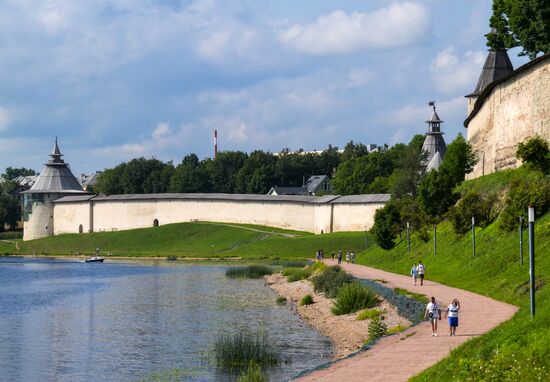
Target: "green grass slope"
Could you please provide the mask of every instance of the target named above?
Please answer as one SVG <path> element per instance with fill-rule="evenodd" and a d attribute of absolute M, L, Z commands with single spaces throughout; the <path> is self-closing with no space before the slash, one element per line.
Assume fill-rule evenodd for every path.
<path fill-rule="evenodd" d="M 261 226 L 206 223 L 199 222 L 174 224 L 151 228 L 111 232 L 101 232 L 86 234 L 68 234 L 28 241 L 17 241 L 20 249 L 16 251 L 15 242 L 0 241 L 0 253 L 21 254 L 43 253 L 53 255 L 92 254 L 98 246 L 102 253 L 111 252 L 116 256 L 166 257 L 172 256 L 183 257 L 218 258 L 240 257 L 250 259 L 265 259 L 312 258 L 318 248 L 323 248 L 326 254 L 330 256 L 330 252 L 340 249 L 358 251 L 365 248 L 364 233 L 337 233 L 320 235 Z"/>
<path fill-rule="evenodd" d="M 372 247 L 358 255 L 359 263 L 407 275 L 412 265 L 420 260 L 426 265 L 427 278 L 444 284 L 471 291 L 520 306 L 520 310 L 512 319 L 485 335 L 475 338 L 452 352 L 451 356 L 414 378 L 413 381 L 550 381 L 550 212 L 536 222 L 535 238 L 536 261 L 535 273 L 538 287 L 536 294 L 537 308 L 535 318 L 531 320 L 529 309 L 529 283 L 528 233 L 524 230 L 524 265 L 519 264 L 519 232 L 505 232 L 499 229 L 497 221 L 483 229 L 476 229 L 477 257 L 472 256 L 471 232 L 457 237 L 449 223 L 439 224 L 438 229 L 437 254 L 433 255 L 433 241 L 423 242 L 413 234 L 411 245 L 411 255 L 408 254 L 406 240 L 401 241 L 393 250 L 386 251 L 378 247 Z M 462 188 L 472 184 L 476 189 L 503 188 L 501 178 L 518 176 L 512 172 L 503 175 L 499 173 L 493 177 L 489 176 L 465 183 Z"/>

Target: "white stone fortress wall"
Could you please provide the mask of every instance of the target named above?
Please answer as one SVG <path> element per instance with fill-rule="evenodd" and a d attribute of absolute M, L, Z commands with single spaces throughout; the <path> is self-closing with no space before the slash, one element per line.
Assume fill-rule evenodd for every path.
<path fill-rule="evenodd" d="M 219 194 L 153 194 L 149 195 L 73 196 L 61 198 L 54 203 L 54 234 L 112 231 L 152 227 L 156 224 L 161 225 L 184 222 L 201 221 L 264 225 L 273 227 L 317 233 L 348 231 L 363 231 L 371 228 L 374 222 L 374 212 L 384 206 L 390 196 L 385 194 L 371 195 L 310 197 L 304 196 L 233 195 Z"/>
<path fill-rule="evenodd" d="M 538 135 L 550 142 L 550 58 L 548 54 L 519 68 L 510 76 L 485 89 L 480 96 L 469 100 L 468 109 L 469 118 L 466 120 L 468 141 L 477 153 L 479 160 L 472 173 L 468 174 L 467 178 L 471 179 L 504 169 L 518 167 L 520 164 L 515 155 L 518 144 L 530 137 Z"/>

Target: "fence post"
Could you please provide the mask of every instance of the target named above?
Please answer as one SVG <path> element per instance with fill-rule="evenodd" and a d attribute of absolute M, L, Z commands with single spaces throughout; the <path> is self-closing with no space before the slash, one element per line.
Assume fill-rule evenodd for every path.
<path fill-rule="evenodd" d="M 523 221 L 523 217 L 521 215 L 519 218 L 519 234 L 520 252 L 520 265 L 523 265 L 523 229 L 522 225 Z"/>
<path fill-rule="evenodd" d="M 436 255 L 437 245 L 437 226 L 438 225 L 434 224 L 434 229 L 433 233 L 434 237 L 434 247 L 433 245 L 434 256 Z"/>
<path fill-rule="evenodd" d="M 410 256 L 410 226 L 409 222 L 406 223 L 407 233 L 407 243 L 408 253 Z"/>
<path fill-rule="evenodd" d="M 534 317 L 535 313 L 535 255 L 534 240 L 535 242 L 534 232 L 535 214 L 534 207 L 529 206 L 528 211 L 529 235 L 529 259 L 530 273 L 530 293 L 531 313 L 531 317 Z"/>

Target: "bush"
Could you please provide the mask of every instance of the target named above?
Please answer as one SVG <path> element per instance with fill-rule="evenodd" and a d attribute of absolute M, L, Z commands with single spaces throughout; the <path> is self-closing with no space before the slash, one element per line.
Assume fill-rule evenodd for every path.
<path fill-rule="evenodd" d="M 357 282 L 354 282 L 343 286 L 339 291 L 334 305 L 332 308 L 332 312 L 337 315 L 352 313 L 365 308 L 370 308 L 378 305 L 380 301 L 374 292 Z"/>
<path fill-rule="evenodd" d="M 231 369 L 237 367 L 247 366 L 252 362 L 258 365 L 266 366 L 278 364 L 281 360 L 278 349 L 270 343 L 267 335 L 263 333 L 252 333 L 245 331 L 234 333 L 224 333 L 219 336 L 214 345 L 214 356 L 217 366 Z"/>
<path fill-rule="evenodd" d="M 277 297 L 276 302 L 278 304 L 284 304 L 288 301 L 287 300 L 285 297 L 279 296 L 281 297 Z"/>
<path fill-rule="evenodd" d="M 311 272 L 314 274 L 319 273 L 323 271 L 327 268 L 327 265 L 323 262 L 317 261 L 319 262 L 316 262 L 310 266 Z"/>
<path fill-rule="evenodd" d="M 242 372 L 236 382 L 268 382 L 268 379 L 257 364 L 251 362 L 246 371 Z"/>
<path fill-rule="evenodd" d="M 377 339 L 383 336 L 388 333 L 387 327 L 383 321 L 383 317 L 377 317 L 370 322 L 368 326 L 368 330 L 369 336 L 368 338 L 369 342 Z"/>
<path fill-rule="evenodd" d="M 287 279 L 288 282 L 293 282 L 301 280 L 308 278 L 311 274 L 311 270 L 308 268 L 285 268 L 282 273 Z"/>
<path fill-rule="evenodd" d="M 336 266 L 331 267 L 327 267 L 322 273 L 313 277 L 312 280 L 313 285 L 316 292 L 324 293 L 327 297 L 332 298 L 336 297 L 338 291 L 344 284 L 353 282 L 353 277 L 345 272 L 340 267 Z"/>
<path fill-rule="evenodd" d="M 300 305 L 310 305 L 314 303 L 314 301 L 311 295 L 310 294 L 306 294 L 302 299 L 301 298 Z"/>
<path fill-rule="evenodd" d="M 527 222 L 527 210 L 530 205 L 534 207 L 537 216 L 541 216 L 547 212 L 550 206 L 550 180 L 541 177 L 533 179 L 513 182 L 507 195 L 505 208 L 500 215 L 500 227 L 506 230 L 511 231 L 518 227 L 518 217 L 523 217 L 525 225 Z"/>
<path fill-rule="evenodd" d="M 232 278 L 260 278 L 266 275 L 270 275 L 274 272 L 270 267 L 263 265 L 250 265 L 252 266 L 238 267 L 234 267 L 226 269 L 226 276 Z"/>
<path fill-rule="evenodd" d="M 495 194 L 483 195 L 474 191 L 470 191 L 463 196 L 455 206 L 450 209 L 448 216 L 453 226 L 455 232 L 459 234 L 465 234 L 471 227 L 471 219 L 473 215 L 475 218 L 476 226 L 485 227 L 493 221 L 495 217 L 495 205 L 498 199 Z"/>
<path fill-rule="evenodd" d="M 550 152 L 548 144 L 545 140 L 538 136 L 535 136 L 519 144 L 516 153 L 517 158 L 530 165 L 547 174 L 550 174 Z"/>
<path fill-rule="evenodd" d="M 395 245 L 394 241 L 399 231 L 400 211 L 397 202 L 390 200 L 383 208 L 376 210 L 374 220 L 375 222 L 372 230 L 374 232 L 377 244 L 382 248 L 387 250 L 391 249 Z"/>
<path fill-rule="evenodd" d="M 372 319 L 378 317 L 382 314 L 382 311 L 378 309 L 365 309 L 365 310 L 359 313 L 356 319 L 356 320 L 360 321 L 361 320 Z"/>

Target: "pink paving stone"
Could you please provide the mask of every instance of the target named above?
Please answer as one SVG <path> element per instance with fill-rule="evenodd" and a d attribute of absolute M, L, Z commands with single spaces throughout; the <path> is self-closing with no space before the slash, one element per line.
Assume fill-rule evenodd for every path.
<path fill-rule="evenodd" d="M 518 308 L 512 305 L 500 302 L 490 298 L 473 293 L 426 280 L 423 286 L 414 286 L 410 277 L 396 274 L 360 265 L 342 263 L 342 268 L 356 277 L 368 279 L 381 279 L 388 282 L 383 285 L 394 288 L 398 287 L 430 297 L 434 296 L 443 311 L 455 297 L 460 300 L 461 307 L 456 337 L 449 337 L 447 321 L 443 319 L 438 322 L 438 337 L 432 337 L 430 324 L 426 321 L 408 329 L 400 334 L 383 338 L 371 349 L 351 358 L 336 362 L 328 368 L 314 372 L 296 380 L 301 382 L 312 381 L 350 382 L 357 381 L 405 381 L 449 355 L 451 350 L 473 337 L 485 333 L 513 316 Z M 331 260 L 324 260 L 329 265 L 335 265 Z M 407 334 L 415 334 L 407 338 Z"/>

